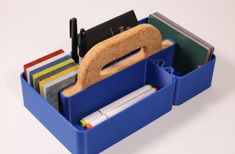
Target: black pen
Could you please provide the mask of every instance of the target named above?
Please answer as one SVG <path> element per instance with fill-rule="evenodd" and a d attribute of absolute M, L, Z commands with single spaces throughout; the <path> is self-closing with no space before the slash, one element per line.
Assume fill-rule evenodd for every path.
<path fill-rule="evenodd" d="M 82 58 L 84 57 L 87 52 L 87 44 L 86 37 L 86 33 L 85 29 L 81 28 L 80 30 L 79 39 L 79 45 L 78 43 L 79 51 L 79 57 Z"/>
<path fill-rule="evenodd" d="M 75 62 L 79 62 L 78 52 L 77 47 L 78 49 L 78 42 L 77 27 L 77 20 L 76 18 L 72 18 L 71 20 L 70 18 L 70 35 L 72 47 L 71 46 L 72 58 L 73 58 Z"/>

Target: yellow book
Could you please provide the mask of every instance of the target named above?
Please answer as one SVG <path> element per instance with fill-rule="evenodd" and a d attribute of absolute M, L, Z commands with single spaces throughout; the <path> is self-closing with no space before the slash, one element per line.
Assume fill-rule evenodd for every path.
<path fill-rule="evenodd" d="M 69 59 L 64 61 L 60 63 L 50 67 L 39 72 L 34 74 L 32 77 L 33 77 L 33 87 L 36 88 L 36 81 L 35 83 L 36 78 L 37 78 L 48 73 L 57 69 L 66 65 L 74 62 L 75 61 L 71 58 Z"/>
<path fill-rule="evenodd" d="M 44 84 L 46 84 L 54 80 L 55 80 L 60 77 L 73 71 L 78 69 L 78 65 L 71 67 L 54 75 L 49 77 L 49 78 L 43 80 L 39 82 L 39 91 L 41 95 L 44 95 L 43 92 L 42 88 Z"/>

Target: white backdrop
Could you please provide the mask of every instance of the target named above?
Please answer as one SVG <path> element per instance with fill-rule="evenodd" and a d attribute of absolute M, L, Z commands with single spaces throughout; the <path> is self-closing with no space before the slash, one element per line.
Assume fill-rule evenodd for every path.
<path fill-rule="evenodd" d="M 116 1 L 106 0 L 93 1 L 89 0 L 85 0 L 81 1 L 77 0 L 64 1 L 60 0 L 0 0 L 0 71 L 0 140 L 0 154 L 66 154 L 70 153 L 55 137 L 51 135 L 47 129 L 23 107 L 21 89 L 19 76 L 22 71 L 23 64 L 44 55 L 61 48 L 68 52 L 70 51 L 69 27 L 68 22 L 71 17 L 78 17 L 78 27 L 89 28 L 100 23 L 123 13 L 129 10 L 134 9 L 139 19 L 147 16 L 151 13 L 158 11 L 210 43 L 215 46 L 217 58 L 216 66 L 213 80 L 213 84 L 211 88 L 190 100 L 182 106 L 174 107 L 172 111 L 144 128 L 101 153 L 106 154 L 120 154 L 124 153 L 133 154 L 190 154 L 235 154 L 235 56 L 233 47 L 234 43 L 235 29 L 235 0 L 186 0 L 188 1 L 178 0 L 173 1 L 167 0 L 150 0 L 146 1 L 128 0 L 120 0 Z"/>

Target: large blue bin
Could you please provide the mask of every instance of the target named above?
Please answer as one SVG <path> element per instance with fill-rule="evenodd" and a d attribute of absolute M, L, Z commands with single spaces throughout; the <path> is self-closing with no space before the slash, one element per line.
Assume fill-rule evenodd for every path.
<path fill-rule="evenodd" d="M 104 80 L 69 97 L 66 97 L 61 94 L 61 100 L 62 114 L 55 109 L 29 85 L 21 73 L 21 79 L 24 102 L 25 107 L 64 145 L 70 151 L 74 154 L 92 154 L 100 152 L 114 144 L 168 112 L 172 109 L 172 105 L 179 105 L 209 87 L 210 87 L 216 58 L 215 57 L 206 64 L 183 76 L 179 76 L 175 75 L 173 65 L 175 43 L 173 45 L 153 55 L 147 59 L 143 60 L 120 72 L 115 74 Z M 146 84 L 151 84 L 157 87 L 158 91 L 135 104 L 125 110 L 110 118 L 91 129 L 87 130 L 83 128 L 79 125 L 79 120 L 82 118 L 115 100 Z M 146 19 L 141 21 L 142 22 L 146 22 Z"/>

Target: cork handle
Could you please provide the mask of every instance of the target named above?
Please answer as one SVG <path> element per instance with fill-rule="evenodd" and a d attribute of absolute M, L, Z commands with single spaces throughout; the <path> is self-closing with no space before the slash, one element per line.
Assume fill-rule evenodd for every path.
<path fill-rule="evenodd" d="M 66 96 L 70 96 L 78 92 L 83 89 L 88 87 L 108 77 L 113 74 L 126 68 L 135 63 L 144 59 L 160 50 L 161 50 L 162 46 L 161 42 L 162 38 L 160 33 L 158 29 L 149 24 L 141 24 L 126 31 L 112 37 L 97 44 L 89 50 L 89 51 L 85 56 L 82 61 L 79 68 L 78 79 L 76 84 L 64 90 L 63 93 Z M 126 55 L 139 48 L 142 48 L 138 53 L 123 60 L 107 68 L 102 70 L 104 66 L 117 59 Z"/>

